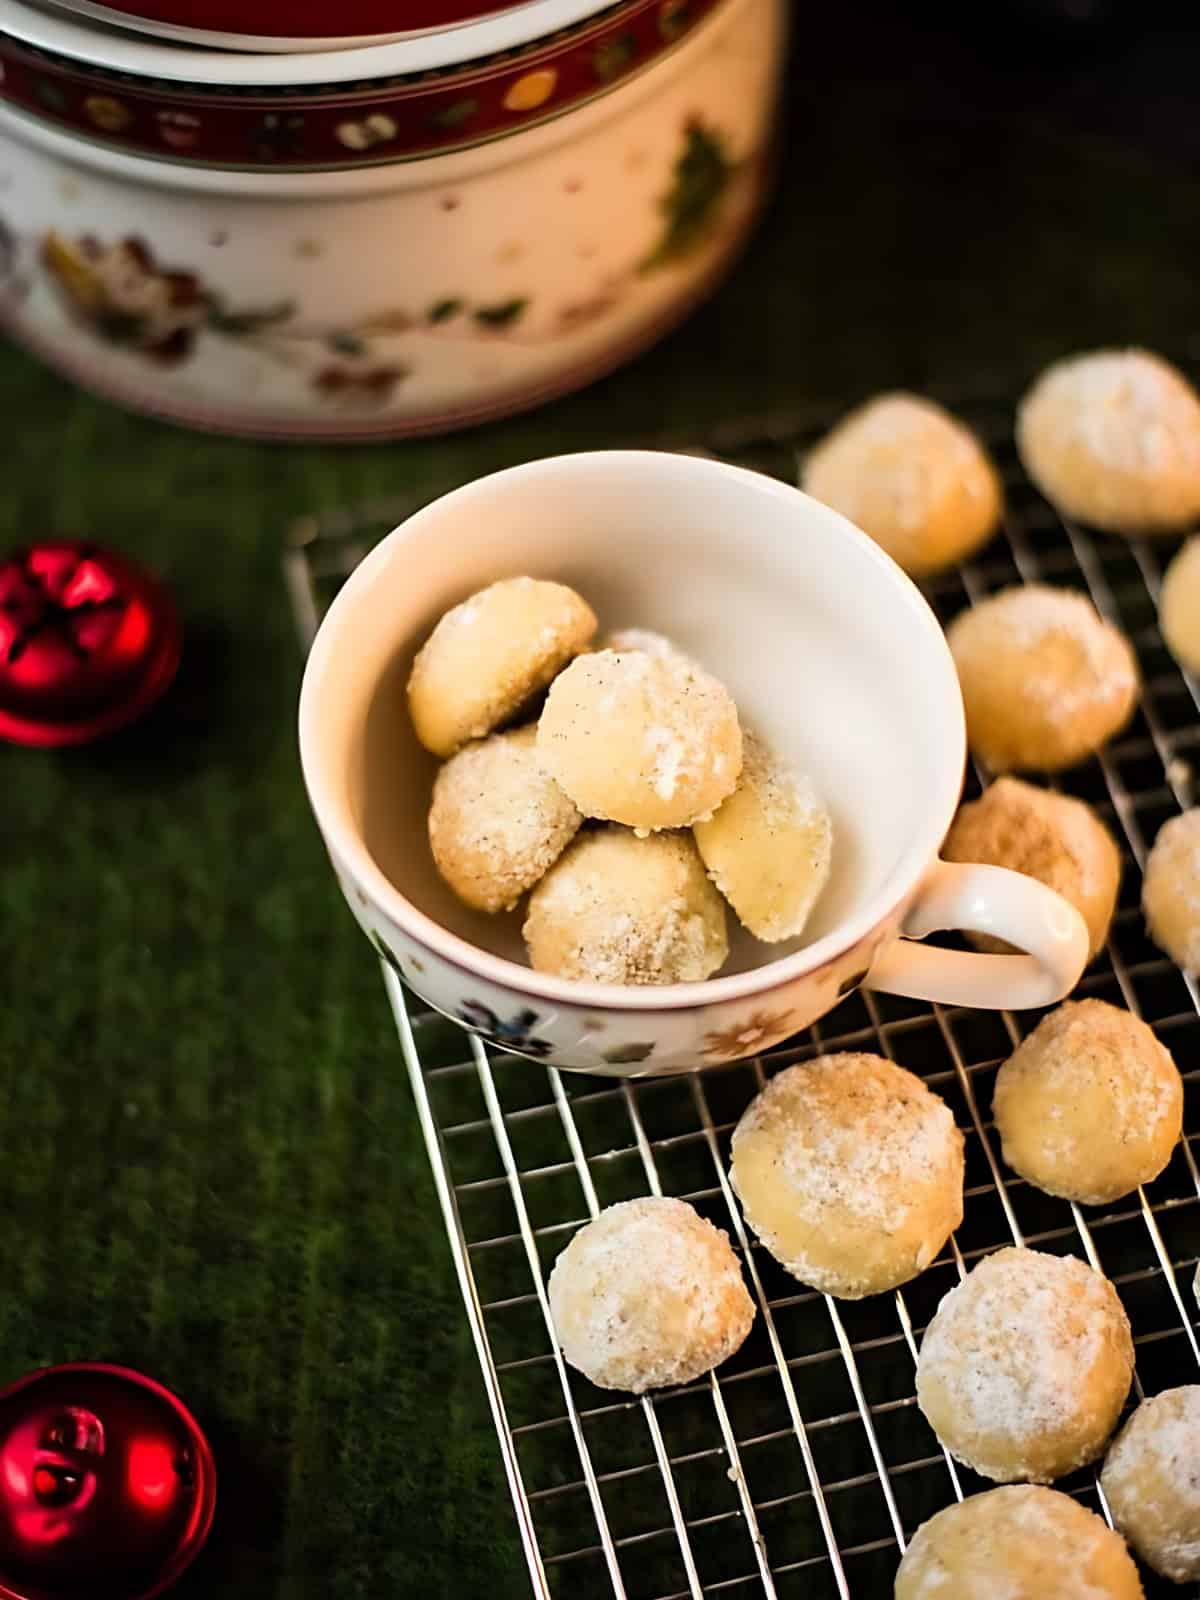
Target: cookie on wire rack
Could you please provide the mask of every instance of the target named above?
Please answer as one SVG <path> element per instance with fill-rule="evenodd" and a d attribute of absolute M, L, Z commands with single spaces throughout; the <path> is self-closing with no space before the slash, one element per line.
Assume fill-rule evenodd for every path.
<path fill-rule="evenodd" d="M 1122 1539 L 1101 1518 L 1065 1493 L 1035 1485 L 1012 1485 L 977 1494 L 938 1513 L 919 1528 L 901 1562 L 895 1582 L 895 1600 L 1143 1600 L 1142 1586 L 1134 1563 Z"/>
<path fill-rule="evenodd" d="M 1168 1163 L 1182 1131 L 1183 1082 L 1170 1054 L 1140 1017 L 1096 998 L 1063 1004 L 1043 1018 L 998 1071 L 993 1099 L 993 1113 L 1006 1162 L 1030 1183 L 1048 1193 L 1086 1205 L 1110 1204 L 1158 1176 Z"/>
<path fill-rule="evenodd" d="M 856 1299 L 898 1287 L 928 1268 L 963 1217 L 963 1140 L 948 1106 L 917 1077 L 880 1056 L 836 1053 L 786 1068 L 771 1079 L 743 1114 L 732 1136 L 731 1179 L 749 1225 L 780 1264 L 802 1283 L 840 1298 Z"/>
<path fill-rule="evenodd" d="M 1004 503 L 999 475 L 976 435 L 937 403 L 913 394 L 898 392 L 876 397 L 844 417 L 810 453 L 803 467 L 802 487 L 815 498 L 838 511 L 875 540 L 905 571 L 915 576 L 930 575 L 970 556 L 995 533 Z"/>
<path fill-rule="evenodd" d="M 979 1474 L 994 1481 L 1049 1483 L 1098 1458 L 1115 1426 L 1129 1390 L 1133 1371 L 1133 1343 L 1128 1319 L 1112 1284 L 1080 1259 L 1009 1246 L 983 1258 L 967 1277 L 944 1297 L 927 1330 L 920 1349 L 916 1383 L 918 1405 L 946 1450 Z"/>
<path fill-rule="evenodd" d="M 1101 1482 L 1116 1524 L 1145 1562 L 1156 1572 L 1178 1584 L 1200 1580 L 1200 1384 L 1171 1389 L 1141 1402 L 1114 1442 L 1104 1466 Z"/>
<path fill-rule="evenodd" d="M 1186 973 L 1200 973 L 1200 806 L 1169 819 L 1159 830 L 1147 859 L 1143 882 L 1142 905 L 1151 937 Z"/>
<path fill-rule="evenodd" d="M 1161 357 L 1141 349 L 1109 349 L 1071 357 L 1047 367 L 1023 398 L 1018 409 L 1016 432 L 1019 453 L 1028 474 L 1050 502 L 1066 516 L 1110 533 L 1147 536 L 1181 533 L 1200 518 L 1200 397 L 1179 371 Z"/>
<path fill-rule="evenodd" d="M 599 1387 L 640 1393 L 652 1388 L 686 1383 L 718 1366 L 742 1345 L 756 1314 L 727 1235 L 700 1216 L 690 1204 L 676 1198 L 649 1196 L 611 1205 L 577 1232 L 557 1259 L 549 1279 L 548 1294 L 555 1330 L 567 1361 Z"/>
<path fill-rule="evenodd" d="M 1188 540 L 1172 559 L 1164 575 L 1159 598 L 1159 624 L 1163 639 L 1175 660 L 1186 670 L 1194 674 L 1200 674 L 1200 536 Z"/>
<path fill-rule="evenodd" d="M 1023 770 L 1056 772 L 1082 762 L 1124 727 L 1134 710 L 1139 678 L 1135 654 L 1123 633 L 1101 617 L 1085 594 L 1069 589 L 1031 583 L 1002 590 L 957 615 L 946 632 L 958 673 L 972 751 L 995 773 Z"/>

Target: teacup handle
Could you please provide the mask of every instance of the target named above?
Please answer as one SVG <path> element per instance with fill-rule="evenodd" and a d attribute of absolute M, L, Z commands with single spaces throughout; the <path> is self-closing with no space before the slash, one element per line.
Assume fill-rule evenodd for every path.
<path fill-rule="evenodd" d="M 1089 949 L 1089 935 L 1080 913 L 1058 894 L 1028 876 L 996 866 L 938 861 L 929 871 L 904 922 L 902 936 L 880 953 L 864 982 L 864 987 L 916 999 L 987 1009 L 1024 1009 L 1050 1005 L 1070 994 L 1085 967 Z M 996 936 L 1027 954 L 989 954 L 948 950 L 916 943 L 934 931 L 961 930 Z"/>

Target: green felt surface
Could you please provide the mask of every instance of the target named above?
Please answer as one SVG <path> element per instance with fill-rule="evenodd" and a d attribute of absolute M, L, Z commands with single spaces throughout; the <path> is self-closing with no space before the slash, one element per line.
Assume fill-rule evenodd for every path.
<path fill-rule="evenodd" d="M 1024 372 L 1073 343 L 1142 339 L 1168 348 L 1196 328 L 1194 206 L 1184 173 L 1113 146 L 1043 132 L 1054 96 L 1013 120 L 996 111 L 965 127 L 879 63 L 849 87 L 801 62 L 779 198 L 733 282 L 683 332 L 624 373 L 551 411 L 446 440 L 349 450 L 263 446 L 193 437 L 82 397 L 16 350 L 0 349 L 0 412 L 8 421 L 0 490 L 0 546 L 49 531 L 106 539 L 151 562 L 175 588 L 190 637 L 183 680 L 162 714 L 100 747 L 56 754 L 0 749 L 0 1266 L 0 1380 L 39 1363 L 95 1356 L 141 1365 L 179 1389 L 211 1429 L 225 1470 L 217 1538 L 179 1593 L 239 1599 L 527 1593 L 527 1579 L 378 971 L 338 897 L 302 793 L 292 732 L 300 662 L 279 573 L 280 534 L 291 515 L 366 495 L 417 489 L 525 457 L 771 405 L 854 397 L 885 384 Z"/>

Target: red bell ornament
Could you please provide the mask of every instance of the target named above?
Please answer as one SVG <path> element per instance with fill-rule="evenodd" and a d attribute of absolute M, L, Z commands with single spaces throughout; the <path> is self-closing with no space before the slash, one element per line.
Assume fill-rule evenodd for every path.
<path fill-rule="evenodd" d="M 32 1373 L 0 1392 L 0 1600 L 150 1600 L 176 1580 L 195 1557 L 209 1532 L 215 1507 L 216 1481 L 211 1448 L 189 1410 L 165 1387 L 130 1369 L 98 1363 L 72 1363 Z"/>
<path fill-rule="evenodd" d="M 163 693 L 175 675 L 181 652 L 181 632 L 176 610 L 166 590 L 143 569 L 118 554 L 84 542 L 50 541 L 25 547 L 0 561 L 0 737 L 24 745 L 61 746 L 86 742 L 111 732 L 140 715 Z"/>

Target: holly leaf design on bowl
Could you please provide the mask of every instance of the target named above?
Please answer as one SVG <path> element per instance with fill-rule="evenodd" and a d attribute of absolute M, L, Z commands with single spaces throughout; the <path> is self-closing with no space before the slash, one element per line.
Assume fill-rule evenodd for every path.
<path fill-rule="evenodd" d="M 658 204 L 665 223 L 660 239 L 651 253 L 640 262 L 639 271 L 646 273 L 687 257 L 706 240 L 714 223 L 718 209 L 736 169 L 726 153 L 723 137 L 695 117 L 686 126 L 684 148 L 675 165 L 672 184 Z"/>
<path fill-rule="evenodd" d="M 288 299 L 265 307 L 229 310 L 220 299 L 210 294 L 208 298 L 208 325 L 212 331 L 236 337 L 245 337 L 290 320 L 295 314 L 295 303 Z"/>
<path fill-rule="evenodd" d="M 476 322 L 484 327 L 492 329 L 503 329 L 515 324 L 524 314 L 529 304 L 528 297 L 516 297 L 509 300 L 488 306 L 482 306 L 475 308 L 472 314 Z"/>

